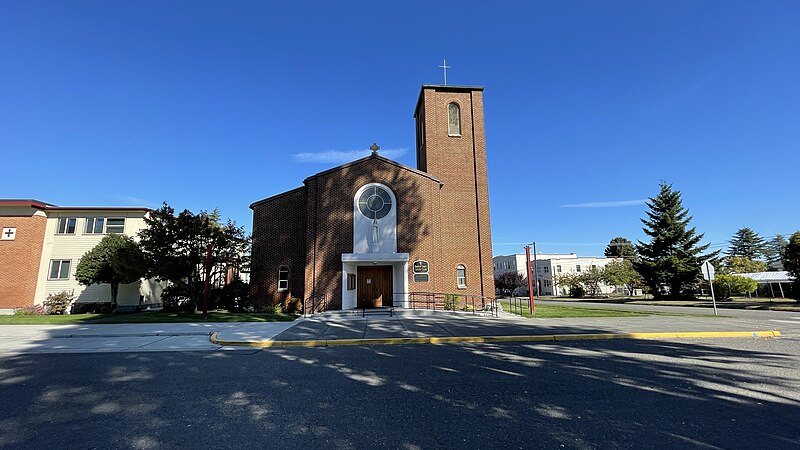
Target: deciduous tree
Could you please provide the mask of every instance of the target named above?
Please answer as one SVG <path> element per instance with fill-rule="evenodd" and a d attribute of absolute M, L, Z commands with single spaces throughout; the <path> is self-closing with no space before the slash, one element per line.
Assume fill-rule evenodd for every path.
<path fill-rule="evenodd" d="M 696 282 L 700 274 L 700 263 L 718 253 L 703 254 L 708 248 L 709 244 L 699 245 L 704 234 L 697 234 L 695 227 L 688 228 L 691 218 L 682 204 L 681 193 L 665 182 L 660 182 L 660 193 L 647 202 L 649 209 L 646 219 L 641 219 L 644 226 L 643 231 L 651 238 L 649 242 L 639 241 L 637 245 L 639 260 L 634 265 L 656 298 L 677 298 L 681 296 L 684 289 Z"/>
<path fill-rule="evenodd" d="M 112 309 L 116 308 L 119 285 L 136 282 L 145 275 L 146 269 L 143 255 L 139 246 L 131 237 L 119 234 L 109 234 L 104 237 L 95 247 L 84 254 L 76 268 L 76 280 L 83 285 L 101 284 L 105 283 L 110 285 L 111 291 L 111 301 Z"/>
<path fill-rule="evenodd" d="M 497 276 L 495 280 L 495 285 L 503 294 L 508 296 L 513 295 L 515 290 L 521 287 L 527 287 L 527 278 L 520 274 L 514 270 L 505 272 Z"/>
<path fill-rule="evenodd" d="M 750 259 L 743 257 L 734 256 L 732 257 L 728 257 L 724 259 L 724 267 L 723 265 L 724 272 L 731 274 L 745 273 L 762 272 L 767 270 L 767 266 L 765 262 Z"/>
<path fill-rule="evenodd" d="M 610 261 L 603 269 L 602 274 L 605 282 L 616 287 L 623 286 L 627 289 L 629 295 L 633 295 L 633 290 L 643 284 L 642 278 L 635 269 L 633 264 L 630 260 L 624 259 Z"/>

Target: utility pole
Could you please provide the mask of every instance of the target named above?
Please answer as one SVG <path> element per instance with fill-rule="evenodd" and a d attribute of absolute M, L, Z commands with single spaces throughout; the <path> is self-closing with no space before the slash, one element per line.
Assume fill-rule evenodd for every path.
<path fill-rule="evenodd" d="M 532 277 L 533 275 L 531 270 L 530 257 L 530 245 L 525 245 L 526 255 L 526 266 L 528 282 L 529 292 L 529 299 L 530 305 L 531 313 L 533 316 L 535 311 L 534 300 L 534 296 L 532 282 Z"/>
<path fill-rule="evenodd" d="M 541 296 L 541 290 L 539 282 L 538 273 L 538 266 L 537 257 L 536 244 L 537 243 L 533 242 L 533 249 L 534 255 L 533 253 L 534 261 L 534 270 L 536 274 L 536 294 L 537 296 Z"/>

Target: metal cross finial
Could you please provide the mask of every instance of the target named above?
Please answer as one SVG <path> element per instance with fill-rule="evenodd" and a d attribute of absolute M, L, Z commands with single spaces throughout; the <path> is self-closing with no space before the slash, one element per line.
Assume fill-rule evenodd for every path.
<path fill-rule="evenodd" d="M 443 68 L 444 76 L 444 85 L 447 85 L 447 69 L 452 67 L 446 64 L 446 60 L 444 58 L 443 61 L 443 65 L 437 67 L 442 68 Z"/>
<path fill-rule="evenodd" d="M 378 143 L 373 143 L 371 147 L 370 145 L 370 150 L 372 150 L 372 154 L 377 156 L 377 152 L 381 149 L 380 148 L 377 144 Z"/>

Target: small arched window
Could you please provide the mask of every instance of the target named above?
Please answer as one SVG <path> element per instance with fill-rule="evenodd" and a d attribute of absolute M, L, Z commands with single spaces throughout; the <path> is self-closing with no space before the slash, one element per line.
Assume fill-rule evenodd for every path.
<path fill-rule="evenodd" d="M 288 276 L 289 272 L 287 267 L 283 266 L 279 268 L 278 275 L 278 291 L 284 291 L 288 290 Z"/>
<path fill-rule="evenodd" d="M 456 268 L 456 276 L 457 286 L 460 288 L 465 288 L 467 287 L 466 282 L 466 269 L 464 265 L 459 264 Z"/>
<path fill-rule="evenodd" d="M 460 108 L 458 104 L 453 102 L 448 105 L 448 136 L 461 136 L 460 113 Z"/>

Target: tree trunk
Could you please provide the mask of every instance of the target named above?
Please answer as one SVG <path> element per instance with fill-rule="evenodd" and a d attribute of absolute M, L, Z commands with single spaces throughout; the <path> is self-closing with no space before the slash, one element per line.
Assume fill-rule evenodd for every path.
<path fill-rule="evenodd" d="M 117 297 L 118 293 L 119 283 L 110 283 L 111 289 L 111 307 L 113 313 L 117 307 Z"/>
<path fill-rule="evenodd" d="M 192 273 L 189 278 L 189 282 L 190 302 L 189 308 L 191 312 L 196 313 L 197 309 L 199 303 L 197 298 L 198 296 L 197 289 L 197 278 L 195 273 Z"/>

